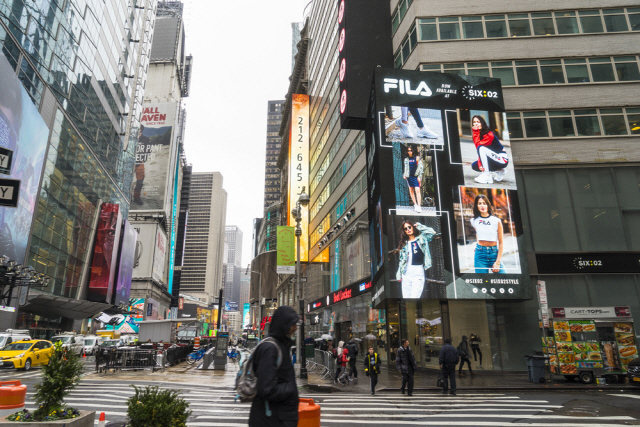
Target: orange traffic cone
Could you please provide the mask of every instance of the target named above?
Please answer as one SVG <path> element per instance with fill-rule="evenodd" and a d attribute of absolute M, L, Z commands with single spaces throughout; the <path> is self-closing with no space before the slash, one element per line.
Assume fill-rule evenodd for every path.
<path fill-rule="evenodd" d="M 99 419 L 98 427 L 105 427 L 106 419 L 106 417 L 105 412 L 101 412 Z"/>
<path fill-rule="evenodd" d="M 83 351 L 83 356 L 81 357 L 86 358 L 87 356 L 86 357 L 86 352 L 84 349 Z"/>

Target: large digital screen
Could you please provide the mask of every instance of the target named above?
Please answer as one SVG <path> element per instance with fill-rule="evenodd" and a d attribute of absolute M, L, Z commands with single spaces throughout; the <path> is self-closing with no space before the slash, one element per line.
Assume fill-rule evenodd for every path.
<path fill-rule="evenodd" d="M 11 173 L 0 177 L 21 180 L 17 207 L 0 207 L 0 256 L 5 255 L 19 264 L 25 263 L 26 250 L 33 218 L 49 133 L 49 130 L 29 96 L 22 86 L 15 72 L 3 54 L 0 52 L 0 147 L 13 151 Z"/>
<path fill-rule="evenodd" d="M 114 305 L 118 306 L 122 303 L 128 304 L 130 294 L 136 245 L 137 239 L 137 233 L 133 226 L 125 219 L 123 229 L 122 238 L 119 261 L 118 273 L 116 285 L 116 290 L 114 294 Z"/>
<path fill-rule="evenodd" d="M 122 212 L 118 204 L 103 203 L 101 207 L 96 236 L 91 269 L 90 281 L 88 291 L 88 301 L 101 302 L 111 304 L 119 245 L 122 219 Z"/>
<path fill-rule="evenodd" d="M 525 254 L 513 161 L 499 79 L 379 68 L 375 72 L 367 131 L 367 160 L 372 271 L 375 304 L 385 298 L 412 299 L 530 299 L 531 292 Z"/>
<path fill-rule="evenodd" d="M 175 102 L 165 103 L 145 104 L 143 110 L 138 131 L 138 139 L 132 192 L 133 196 L 131 206 L 131 211 L 164 211 L 171 169 L 172 146 L 177 105 Z"/>
<path fill-rule="evenodd" d="M 288 205 L 288 225 L 292 226 L 296 225 L 296 220 L 291 212 L 296 207 L 296 203 L 303 190 L 308 194 L 310 193 L 309 182 L 309 96 L 301 94 L 292 94 L 290 138 L 289 153 L 289 180 Z M 302 234 L 300 238 L 300 261 L 304 262 L 308 261 L 308 254 L 309 250 L 308 239 L 309 209 L 301 209 L 301 224 Z"/>

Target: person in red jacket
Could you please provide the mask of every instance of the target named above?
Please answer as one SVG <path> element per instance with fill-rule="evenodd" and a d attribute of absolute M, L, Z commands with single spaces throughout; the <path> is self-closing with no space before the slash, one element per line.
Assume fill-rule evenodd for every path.
<path fill-rule="evenodd" d="M 505 173 L 505 169 L 509 163 L 509 159 L 507 154 L 495 133 L 487 124 L 482 116 L 476 115 L 472 117 L 472 127 L 473 141 L 478 154 L 478 160 L 471 165 L 473 170 L 482 173 L 474 181 L 484 184 L 492 184 L 494 180 L 490 172 L 495 172 L 495 181 L 502 181 Z"/>
<path fill-rule="evenodd" d="M 341 368 L 341 374 L 339 378 L 338 379 L 339 382 L 344 384 L 348 384 L 350 380 L 348 376 L 348 371 L 346 367 L 349 361 L 349 357 L 348 354 L 349 352 L 347 348 L 344 348 L 343 351 L 342 355 L 338 358 L 338 363 L 340 364 Z"/>

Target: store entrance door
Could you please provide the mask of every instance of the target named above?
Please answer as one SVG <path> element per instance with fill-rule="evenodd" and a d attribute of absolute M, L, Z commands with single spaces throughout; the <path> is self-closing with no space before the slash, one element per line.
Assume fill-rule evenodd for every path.
<path fill-rule="evenodd" d="M 336 337 L 338 342 L 344 341 L 346 347 L 346 345 L 352 336 L 352 322 L 348 321 L 349 322 L 342 322 L 337 324 L 338 327 L 335 329 L 337 330 Z"/>

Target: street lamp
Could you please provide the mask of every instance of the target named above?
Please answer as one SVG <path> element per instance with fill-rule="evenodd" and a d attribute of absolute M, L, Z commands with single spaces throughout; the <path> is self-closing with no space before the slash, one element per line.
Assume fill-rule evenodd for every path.
<path fill-rule="evenodd" d="M 296 278 L 297 282 L 297 293 L 299 301 L 300 315 L 302 320 L 300 329 L 297 338 L 296 347 L 297 357 L 300 362 L 300 379 L 307 379 L 306 362 L 306 356 L 302 348 L 302 342 L 304 335 L 304 300 L 302 297 L 302 289 L 300 277 L 300 240 L 302 233 L 301 223 L 302 219 L 302 214 L 301 209 L 303 205 L 305 207 L 309 204 L 310 198 L 305 192 L 305 188 L 304 185 L 296 203 L 296 207 L 292 211 L 292 215 L 294 216 L 296 223 L 295 235 L 297 239 Z"/>

